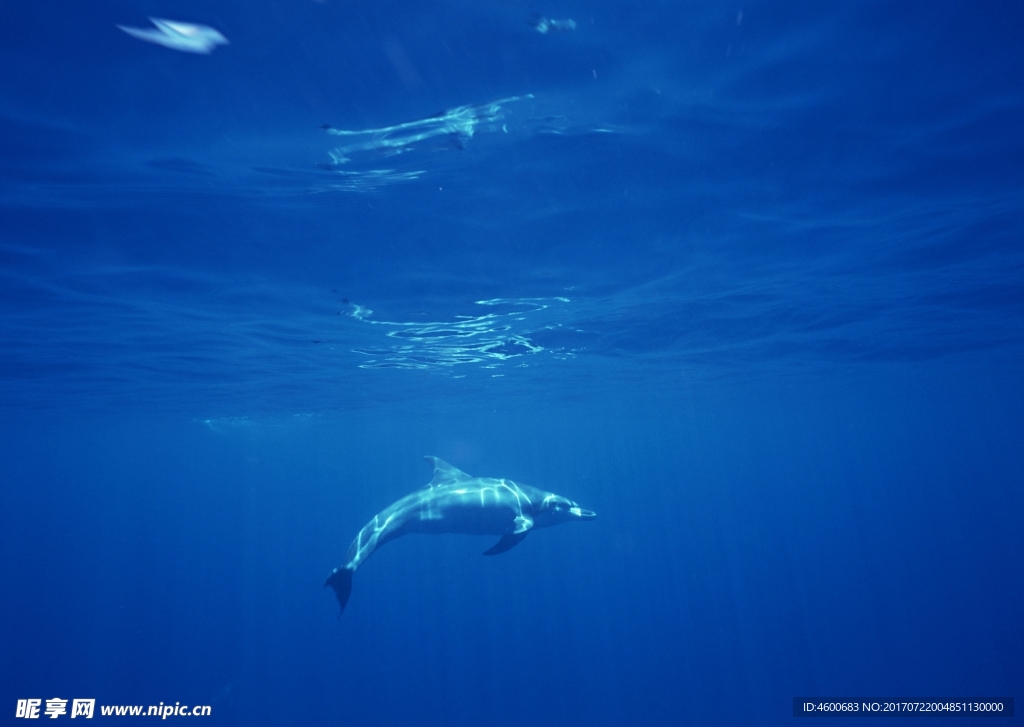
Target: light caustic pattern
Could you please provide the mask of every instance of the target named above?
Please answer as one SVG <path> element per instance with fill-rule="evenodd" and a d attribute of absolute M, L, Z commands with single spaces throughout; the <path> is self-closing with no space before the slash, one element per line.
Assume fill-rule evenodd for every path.
<path fill-rule="evenodd" d="M 477 316 L 456 316 L 454 321 L 417 323 L 373 320 L 371 310 L 355 304 L 348 315 L 366 324 L 388 328 L 386 336 L 394 341 L 389 347 L 363 346 L 352 350 L 369 358 L 359 366 L 365 368 L 431 369 L 453 367 L 458 365 L 480 363 L 492 368 L 512 359 L 541 353 L 545 348 L 529 339 L 532 331 L 559 328 L 559 323 L 537 321 L 537 317 L 554 305 L 570 303 L 566 297 L 548 298 L 477 300 L 476 305 L 505 308 L 504 311 L 487 313 Z"/>
<path fill-rule="evenodd" d="M 352 543 L 347 554 L 347 560 L 345 567 L 354 571 L 376 550 L 382 534 L 386 532 L 387 528 L 395 518 L 396 513 L 386 511 L 377 515 L 365 526 L 361 529 Z"/>
<path fill-rule="evenodd" d="M 461 150 L 478 134 L 499 132 L 504 137 L 543 135 L 569 136 L 585 134 L 622 133 L 623 128 L 608 124 L 574 121 L 563 115 L 546 115 L 538 108 L 533 93 L 504 98 L 480 105 L 463 105 L 431 117 L 385 127 L 357 130 L 347 130 L 326 126 L 325 133 L 338 138 L 342 143 L 329 151 L 330 163 L 318 165 L 333 172 L 332 182 L 317 185 L 312 192 L 359 192 L 372 191 L 392 184 L 417 180 L 433 168 L 424 156 L 444 151 Z M 407 161 L 404 168 L 380 168 L 381 161 L 407 154 L 417 162 Z M 543 19 L 545 23 L 567 23 L 573 21 L 550 21 Z"/>
<path fill-rule="evenodd" d="M 462 472 L 448 481 L 434 481 L 424 489 L 406 496 L 373 517 L 359 532 L 351 544 L 347 553 L 345 568 L 354 571 L 380 546 L 389 540 L 402 534 L 410 521 L 435 521 L 439 523 L 451 517 L 454 511 L 478 507 L 482 510 L 507 505 L 517 514 L 511 521 L 514 535 L 524 533 L 534 526 L 534 519 L 527 514 L 532 506 L 531 498 L 515 483 L 504 479 L 472 478 Z M 459 526 L 438 527 L 436 532 L 460 532 Z M 549 500 L 558 496 L 549 495 L 544 502 Z M 457 496 L 454 500 L 445 494 Z"/>
<path fill-rule="evenodd" d="M 360 164 L 377 164 L 381 158 L 389 158 L 415 151 L 432 151 L 460 149 L 479 131 L 509 131 L 503 122 L 507 114 L 502 107 L 513 102 L 534 97 L 526 95 L 504 98 L 486 104 L 460 106 L 432 117 L 385 127 L 357 130 L 348 130 L 326 127 L 326 134 L 341 138 L 342 144 L 329 151 L 331 162 L 324 166 L 332 170 L 341 179 L 321 187 L 319 191 L 368 191 L 392 184 L 416 180 L 425 173 L 426 169 L 359 168 Z"/>
<path fill-rule="evenodd" d="M 495 481 L 494 485 L 487 484 L 474 487 L 461 487 L 453 490 L 453 493 L 469 500 L 478 498 L 480 507 L 484 508 L 491 504 L 497 504 L 506 499 L 503 495 L 507 492 L 515 502 L 519 514 L 513 519 L 514 528 L 513 532 L 517 534 L 524 532 L 533 526 L 533 519 L 523 513 L 523 502 L 532 507 L 532 502 L 526 493 L 517 485 L 512 482 L 502 479 Z M 488 482 L 493 480 L 482 480 Z"/>
<path fill-rule="evenodd" d="M 474 136 L 479 126 L 484 123 L 486 130 L 497 130 L 497 123 L 506 117 L 502 106 L 523 99 L 534 97 L 531 95 L 509 97 L 477 106 L 468 105 L 455 108 L 436 116 L 386 127 L 361 130 L 326 129 L 327 133 L 344 139 L 345 143 L 329 152 L 333 164 L 341 166 L 361 157 L 391 156 L 408 152 L 422 147 L 429 140 L 443 140 L 446 145 L 459 147 Z"/>

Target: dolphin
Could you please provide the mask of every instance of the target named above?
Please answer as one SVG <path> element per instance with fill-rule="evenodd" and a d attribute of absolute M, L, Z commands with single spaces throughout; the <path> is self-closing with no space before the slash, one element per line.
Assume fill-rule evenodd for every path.
<path fill-rule="evenodd" d="M 433 464 L 433 478 L 425 487 L 400 499 L 379 513 L 361 529 L 349 547 L 344 565 L 334 569 L 323 585 L 332 587 L 343 612 L 350 595 L 353 574 L 374 551 L 388 541 L 409 533 L 456 533 L 500 536 L 500 540 L 483 555 L 496 555 L 507 551 L 522 541 L 531 530 L 577 520 L 589 520 L 597 517 L 595 513 L 562 496 L 504 479 L 473 477 L 437 457 L 427 456 L 426 460 Z"/>

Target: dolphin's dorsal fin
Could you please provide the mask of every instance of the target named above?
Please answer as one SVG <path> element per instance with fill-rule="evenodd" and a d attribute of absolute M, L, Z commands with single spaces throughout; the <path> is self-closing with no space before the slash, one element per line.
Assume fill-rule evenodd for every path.
<path fill-rule="evenodd" d="M 424 459 L 432 463 L 433 467 L 433 478 L 427 487 L 432 487 L 440 485 L 456 483 L 472 479 L 471 476 L 439 458 L 432 456 L 426 456 Z"/>

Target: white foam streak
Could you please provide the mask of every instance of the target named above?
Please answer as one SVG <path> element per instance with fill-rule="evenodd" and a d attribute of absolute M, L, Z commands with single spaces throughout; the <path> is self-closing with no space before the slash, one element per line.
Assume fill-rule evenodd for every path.
<path fill-rule="evenodd" d="M 134 38 L 179 51 L 200 54 L 209 54 L 216 46 L 230 43 L 225 36 L 215 29 L 208 26 L 178 21 L 156 18 L 149 18 L 156 28 L 140 28 L 118 25 L 115 26 Z"/>

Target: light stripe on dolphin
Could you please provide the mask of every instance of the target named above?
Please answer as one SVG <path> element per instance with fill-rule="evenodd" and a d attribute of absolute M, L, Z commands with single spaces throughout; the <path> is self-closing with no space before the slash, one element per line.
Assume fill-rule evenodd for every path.
<path fill-rule="evenodd" d="M 434 468 L 432 480 L 427 486 L 400 499 L 379 513 L 361 529 L 349 547 L 345 564 L 333 570 L 324 585 L 333 587 L 343 612 L 350 594 L 353 574 L 374 551 L 387 542 L 408 533 L 440 534 L 451 533 L 501 536 L 499 541 L 483 554 L 494 555 L 507 551 L 522 541 L 531 530 L 571 521 L 593 519 L 596 514 L 559 495 L 504 479 L 473 477 L 440 459 L 427 456 Z"/>

